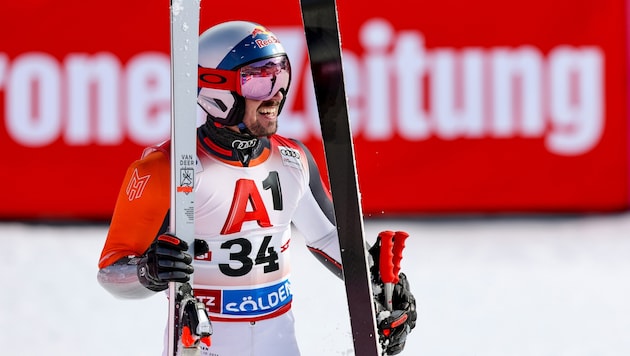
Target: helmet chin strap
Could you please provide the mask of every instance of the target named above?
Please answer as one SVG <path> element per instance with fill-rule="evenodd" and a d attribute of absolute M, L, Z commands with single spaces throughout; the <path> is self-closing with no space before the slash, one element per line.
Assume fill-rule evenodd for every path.
<path fill-rule="evenodd" d="M 254 137 L 253 133 L 249 130 L 243 122 L 240 122 L 237 126 L 241 134 L 245 134 Z"/>

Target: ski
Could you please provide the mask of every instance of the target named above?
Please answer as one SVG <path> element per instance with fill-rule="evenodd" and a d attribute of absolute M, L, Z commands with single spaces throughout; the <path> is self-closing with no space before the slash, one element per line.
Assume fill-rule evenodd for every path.
<path fill-rule="evenodd" d="M 381 354 L 376 325 L 372 288 L 365 245 L 363 219 L 356 170 L 353 140 L 350 127 L 343 75 L 341 45 L 336 4 L 335 0 L 300 0 L 301 10 L 312 73 L 331 191 L 332 195 L 341 250 L 343 273 L 352 332 L 355 356 L 377 356 Z"/>
<path fill-rule="evenodd" d="M 196 124 L 199 18 L 200 0 L 170 0 L 171 86 L 171 145 L 170 152 L 171 170 L 169 231 L 188 243 L 190 254 L 194 256 L 194 194 L 196 154 Z M 169 307 L 167 356 L 199 355 L 199 341 L 208 343 L 211 332 L 210 323 L 202 303 L 197 302 L 193 295 L 192 276 L 189 283 L 169 283 Z"/>

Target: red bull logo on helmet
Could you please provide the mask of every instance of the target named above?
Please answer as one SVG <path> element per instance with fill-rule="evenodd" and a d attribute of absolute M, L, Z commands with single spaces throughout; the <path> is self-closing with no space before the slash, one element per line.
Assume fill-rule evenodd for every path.
<path fill-rule="evenodd" d="M 254 38 L 258 35 L 260 34 L 267 35 L 271 35 L 271 32 L 265 28 L 261 26 L 256 26 L 252 32 L 251 34 L 252 38 Z"/>
<path fill-rule="evenodd" d="M 280 43 L 278 39 L 270 31 L 265 28 L 261 26 L 256 26 L 250 35 L 254 38 L 262 34 L 265 38 L 256 39 L 255 42 L 259 48 L 263 48 L 271 44 Z"/>

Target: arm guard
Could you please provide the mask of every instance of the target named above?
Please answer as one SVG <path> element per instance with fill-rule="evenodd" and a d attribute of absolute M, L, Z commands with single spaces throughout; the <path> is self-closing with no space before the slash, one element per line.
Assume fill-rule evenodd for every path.
<path fill-rule="evenodd" d="M 99 283 L 103 288 L 116 297 L 124 299 L 141 299 L 156 294 L 143 286 L 140 282 L 137 275 L 137 264 L 140 258 L 134 257 L 123 257 L 114 263 L 99 270 L 97 275 L 97 279 Z"/>

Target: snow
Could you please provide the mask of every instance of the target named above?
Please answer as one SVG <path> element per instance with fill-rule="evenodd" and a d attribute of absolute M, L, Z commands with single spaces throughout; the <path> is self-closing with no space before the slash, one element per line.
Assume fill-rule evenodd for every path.
<path fill-rule="evenodd" d="M 366 234 L 370 243 L 381 229 L 410 231 L 402 266 L 409 278 L 419 306 L 419 321 L 402 355 L 559 356 L 630 355 L 630 214 L 545 218 L 503 218 L 366 220 Z M 163 294 L 139 301 L 118 300 L 106 292 L 96 283 L 97 262 L 106 232 L 106 225 L 53 225 L 7 222 L 0 224 L 0 257 L 4 286 L 0 295 L 0 347 L 2 355 L 139 355 L 160 355 L 167 305 Z M 304 355 L 353 355 L 343 285 L 311 257 L 298 234 L 292 243 L 294 267 L 292 286 L 299 339 Z"/>

